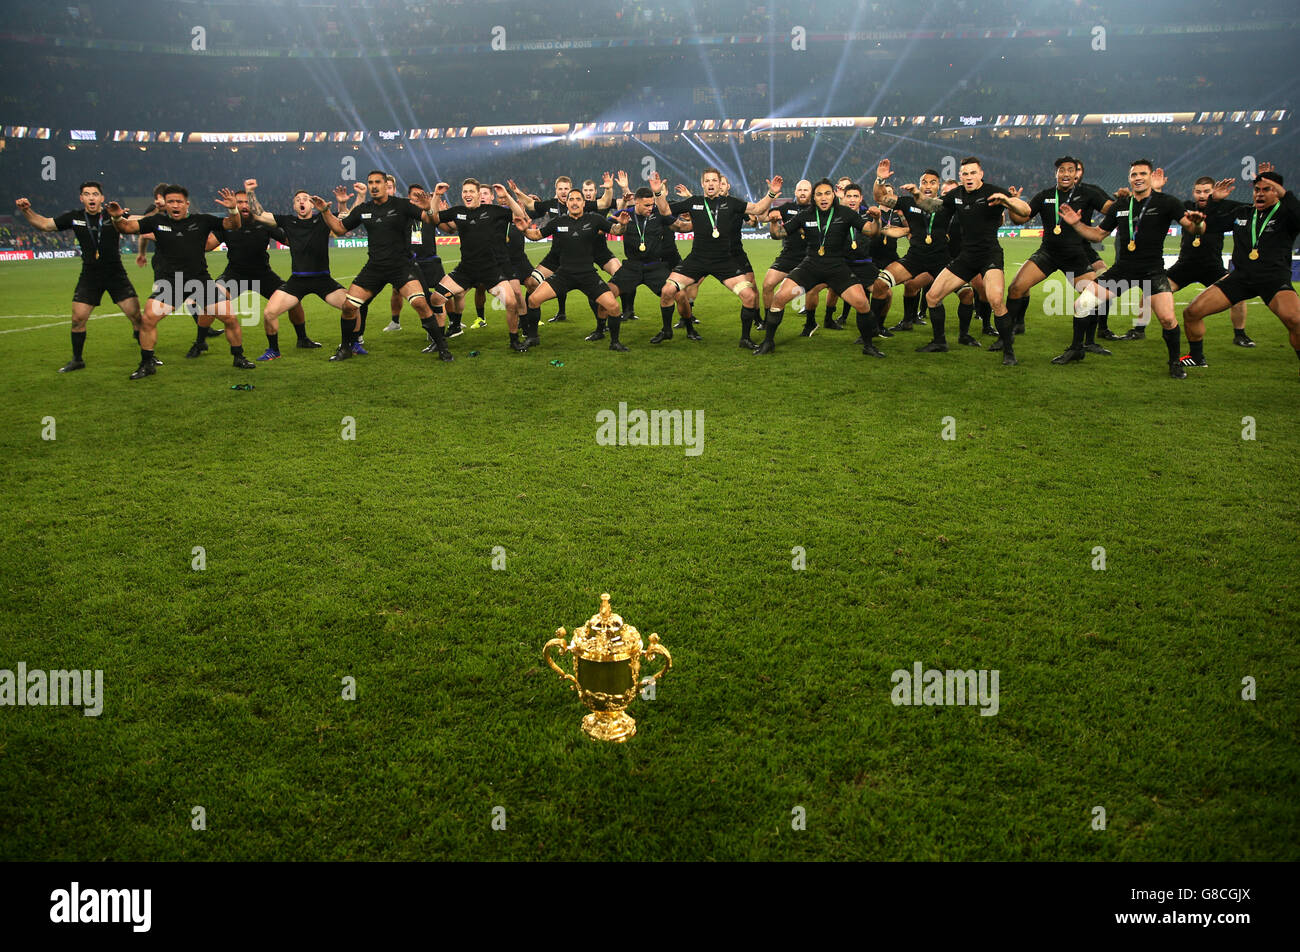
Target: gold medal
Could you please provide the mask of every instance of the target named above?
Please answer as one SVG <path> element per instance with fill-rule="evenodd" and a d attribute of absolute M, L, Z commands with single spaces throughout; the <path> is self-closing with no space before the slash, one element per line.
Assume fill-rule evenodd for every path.
<path fill-rule="evenodd" d="M 1136 242 L 1131 240 L 1127 243 L 1127 250 L 1131 252 L 1136 250 Z"/>
<path fill-rule="evenodd" d="M 639 250 L 642 252 L 646 252 L 646 245 L 643 241 L 639 246 Z"/>
<path fill-rule="evenodd" d="M 1200 237 L 1195 237 L 1192 243 L 1192 247 L 1200 247 Z"/>
<path fill-rule="evenodd" d="M 720 232 L 718 229 L 714 228 L 712 232 L 712 237 L 716 239 L 720 237 Z"/>
<path fill-rule="evenodd" d="M 1062 233 L 1062 227 L 1058 224 L 1054 227 L 1053 232 L 1054 234 L 1059 235 Z"/>
<path fill-rule="evenodd" d="M 94 256 L 94 260 L 98 260 L 99 256 L 99 252 L 95 250 Z"/>
<path fill-rule="evenodd" d="M 1257 260 L 1259 257 L 1259 253 L 1257 249 L 1252 249 L 1250 252 L 1248 257 L 1252 260 Z"/>
<path fill-rule="evenodd" d="M 932 242 L 932 236 L 930 235 L 926 235 L 925 238 L 925 243 L 927 244 L 931 244 Z"/>
<path fill-rule="evenodd" d="M 855 251 L 857 247 L 857 243 L 855 238 L 852 242 L 851 247 Z"/>
<path fill-rule="evenodd" d="M 818 249 L 818 255 L 820 256 L 824 256 L 825 252 L 823 247 L 822 247 Z"/>

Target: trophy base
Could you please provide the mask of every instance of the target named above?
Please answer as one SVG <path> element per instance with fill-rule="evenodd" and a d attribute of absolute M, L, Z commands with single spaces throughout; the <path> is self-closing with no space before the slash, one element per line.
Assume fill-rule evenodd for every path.
<path fill-rule="evenodd" d="M 624 711 L 617 712 L 594 712 L 585 716 L 582 721 L 582 728 L 589 737 L 595 740 L 617 742 L 623 742 L 636 734 L 636 724 L 634 719 Z"/>

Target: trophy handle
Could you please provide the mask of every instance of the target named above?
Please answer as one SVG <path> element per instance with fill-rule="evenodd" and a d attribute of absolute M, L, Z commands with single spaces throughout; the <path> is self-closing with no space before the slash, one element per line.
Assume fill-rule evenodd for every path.
<path fill-rule="evenodd" d="M 549 651 L 553 647 L 558 648 L 562 654 L 567 648 L 565 631 L 562 627 L 556 630 L 557 636 L 546 643 L 543 648 L 543 657 L 548 665 L 552 669 L 564 679 L 569 682 L 574 690 L 578 690 L 578 682 L 575 676 L 562 670 L 552 658 Z"/>
<path fill-rule="evenodd" d="M 662 656 L 665 662 L 662 668 L 653 675 L 653 680 L 658 683 L 671 668 L 673 663 L 668 649 L 660 643 L 658 635 L 653 633 L 649 636 L 649 647 L 642 652 L 642 660 L 647 661 L 654 656 Z"/>

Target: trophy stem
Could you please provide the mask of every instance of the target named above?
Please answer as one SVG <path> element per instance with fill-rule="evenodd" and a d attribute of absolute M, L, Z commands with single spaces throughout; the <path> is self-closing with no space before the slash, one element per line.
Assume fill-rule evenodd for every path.
<path fill-rule="evenodd" d="M 624 742 L 636 734 L 636 724 L 634 719 L 624 711 L 597 711 L 586 715 L 582 721 L 582 727 L 585 733 L 594 740 Z"/>

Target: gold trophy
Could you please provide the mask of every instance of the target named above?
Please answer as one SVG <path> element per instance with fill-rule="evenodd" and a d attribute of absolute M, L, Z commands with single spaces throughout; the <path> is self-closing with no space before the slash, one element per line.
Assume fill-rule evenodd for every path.
<path fill-rule="evenodd" d="M 673 665 L 670 653 L 660 642 L 657 634 L 651 634 L 648 648 L 643 648 L 642 640 L 636 628 L 623 622 L 622 616 L 612 613 L 608 594 L 601 594 L 601 610 L 574 632 L 570 642 L 563 627 L 556 629 L 556 637 L 544 644 L 543 655 L 545 662 L 577 691 L 584 705 L 592 712 L 582 719 L 582 728 L 592 739 L 619 742 L 625 741 L 636 733 L 636 722 L 626 711 L 640 687 L 640 663 L 657 655 L 662 656 L 665 665 L 652 677 L 657 683 Z M 558 666 L 549 653 L 553 647 L 574 656 L 574 674 L 567 673 Z"/>

